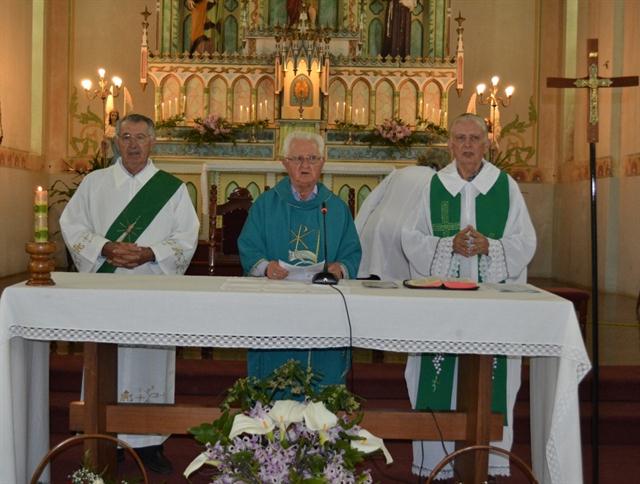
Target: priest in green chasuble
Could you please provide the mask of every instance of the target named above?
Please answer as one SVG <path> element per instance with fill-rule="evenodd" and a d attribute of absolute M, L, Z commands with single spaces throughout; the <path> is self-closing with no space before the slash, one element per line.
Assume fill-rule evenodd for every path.
<path fill-rule="evenodd" d="M 281 280 L 291 278 L 290 271 L 292 266 L 303 267 L 324 262 L 324 240 L 326 236 L 328 270 L 339 279 L 356 277 L 361 255 L 360 244 L 350 211 L 344 202 L 319 181 L 324 163 L 324 139 L 315 133 L 293 132 L 287 136 L 283 144 L 283 163 L 288 175 L 273 188 L 263 193 L 252 206 L 238 241 L 238 245 L 242 266 L 247 275 Z M 323 375 L 322 384 L 342 383 L 349 368 L 349 351 L 345 348 L 335 349 L 301 350 L 253 350 L 248 353 L 248 372 L 250 376 L 264 377 L 289 359 L 296 359 Z M 326 235 L 323 230 L 323 217 L 326 217 Z M 324 205 L 327 214 L 322 215 Z"/>
<path fill-rule="evenodd" d="M 535 252 L 536 236 L 523 198 L 517 184 L 509 175 L 482 158 L 489 147 L 487 128 L 483 119 L 473 114 L 464 114 L 454 120 L 451 124 L 449 146 L 453 161 L 437 173 L 423 167 L 412 167 L 395 171 L 373 191 L 361 209 L 356 221 L 363 248 L 363 259 L 358 276 L 365 277 L 374 274 L 384 279 L 422 278 L 431 276 L 469 278 L 480 282 L 503 283 L 526 283 L 526 269 Z M 448 410 L 456 407 L 457 357 L 444 354 L 409 355 L 405 375 L 412 406 L 417 409 Z M 494 411 L 505 414 L 503 441 L 491 443 L 510 450 L 513 437 L 513 408 L 520 383 L 520 358 L 496 356 L 494 361 L 492 405 Z M 445 455 L 440 442 L 414 442 L 413 473 L 426 476 Z M 509 474 L 508 461 L 501 456 L 490 455 L 490 474 L 505 475 Z M 452 442 L 446 442 L 447 452 L 455 450 Z M 451 467 L 441 477 L 452 477 Z"/>
<path fill-rule="evenodd" d="M 62 235 L 79 271 L 123 274 L 183 274 L 187 268 L 196 247 L 199 228 L 199 222 L 187 190 L 183 183 L 173 176 L 156 168 L 149 156 L 155 141 L 154 121 L 142 115 L 130 114 L 116 123 L 116 140 L 121 156 L 108 168 L 94 171 L 86 176 L 67 205 L 60 219 Z M 126 403 L 174 403 L 175 349 L 119 346 L 118 351 L 118 401 Z M 171 473 L 171 464 L 163 455 L 161 445 L 168 436 L 127 434 L 118 436 L 136 449 L 148 468 L 153 471 L 165 474 Z"/>

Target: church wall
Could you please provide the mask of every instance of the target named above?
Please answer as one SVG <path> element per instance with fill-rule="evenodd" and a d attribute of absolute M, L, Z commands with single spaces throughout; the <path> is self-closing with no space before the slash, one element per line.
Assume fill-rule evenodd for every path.
<path fill-rule="evenodd" d="M 637 219 L 640 184 L 640 142 L 636 128 L 640 119 L 640 87 L 620 89 L 600 89 L 599 94 L 599 141 L 596 146 L 597 162 L 599 286 L 601 290 L 637 296 L 640 285 L 640 258 L 637 251 L 640 228 L 637 223 L 629 222 Z M 559 182 L 556 186 L 553 275 L 559 279 L 579 285 L 591 286 L 590 256 L 588 141 L 586 135 L 587 111 L 587 91 L 581 89 L 571 94 L 563 94 L 562 105 L 566 116 L 557 129 L 558 136 L 566 133 L 558 161 Z M 597 38 L 599 42 L 599 77 L 634 75 L 640 74 L 640 60 L 637 53 L 640 48 L 640 5 L 636 2 L 608 2 L 586 1 L 576 3 L 576 27 L 573 35 L 575 46 L 571 46 L 571 38 L 567 34 L 563 48 L 567 66 L 564 75 L 583 77 L 586 73 L 586 42 L 588 38 Z"/>
<path fill-rule="evenodd" d="M 70 62 L 68 80 L 68 102 L 70 106 L 75 94 L 77 98 L 77 111 L 71 110 L 70 137 L 89 137 L 99 142 L 101 135 L 101 124 L 82 121 L 78 114 L 86 112 L 87 107 L 101 119 L 102 104 L 99 98 L 88 101 L 80 84 L 81 79 L 89 78 L 96 87 L 98 78 L 97 69 L 103 67 L 109 80 L 115 75 L 123 78 L 123 85 L 130 91 L 133 101 L 133 111 L 153 117 L 153 86 L 143 91 L 139 82 L 140 56 L 140 48 L 143 18 L 140 14 L 148 4 L 153 14 L 149 17 L 149 44 L 152 51 L 156 50 L 155 23 L 155 6 L 143 0 L 113 0 L 106 2 L 71 1 L 71 20 L 69 27 L 71 37 Z M 115 108 L 123 115 L 124 94 L 122 91 L 115 101 Z M 69 157 L 86 156 L 76 152 L 74 148 L 69 146 Z M 93 155 L 93 146 L 88 152 Z"/>
<path fill-rule="evenodd" d="M 32 143 L 38 145 L 40 133 L 32 133 L 31 113 L 32 109 L 32 70 L 31 59 L 32 37 L 32 4 L 23 0 L 3 0 L 1 9 L 0 24 L 0 112 L 2 143 L 0 147 L 0 229 L 0 277 L 26 271 L 28 257 L 24 250 L 24 243 L 33 238 L 33 191 L 36 185 L 46 186 L 46 176 L 41 172 L 42 164 L 40 154 L 32 151 Z"/>

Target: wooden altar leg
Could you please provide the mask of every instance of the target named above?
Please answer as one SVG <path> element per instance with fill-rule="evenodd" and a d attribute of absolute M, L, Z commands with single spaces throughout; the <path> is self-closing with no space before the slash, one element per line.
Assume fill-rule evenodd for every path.
<path fill-rule="evenodd" d="M 106 434 L 106 405 L 117 403 L 117 344 L 103 344 L 84 342 L 84 396 L 85 406 L 84 421 L 84 433 Z M 106 441 L 92 439 L 85 442 L 85 451 L 89 451 L 90 459 L 95 469 L 100 471 L 106 469 L 106 476 L 114 476 L 117 470 L 116 447 L 111 443 Z"/>
<path fill-rule="evenodd" d="M 457 398 L 457 410 L 467 412 L 467 432 L 468 440 L 456 442 L 456 450 L 473 445 L 488 445 L 490 440 L 491 394 L 492 390 L 491 381 L 493 356 L 481 355 L 459 355 L 459 364 Z M 464 482 L 486 482 L 488 473 L 488 452 L 476 452 L 467 459 L 456 459 L 455 466 L 457 476 Z"/>

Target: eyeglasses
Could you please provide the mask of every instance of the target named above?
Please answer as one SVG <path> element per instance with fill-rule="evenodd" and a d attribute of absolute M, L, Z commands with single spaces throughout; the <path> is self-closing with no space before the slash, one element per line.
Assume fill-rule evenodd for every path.
<path fill-rule="evenodd" d="M 482 142 L 483 141 L 483 137 L 478 135 L 454 135 L 453 137 L 453 141 L 458 144 L 463 144 L 468 141 L 472 144 L 478 144 Z"/>
<path fill-rule="evenodd" d="M 311 165 L 315 165 L 319 163 L 323 160 L 323 157 L 316 155 L 309 155 L 305 156 L 299 155 L 300 156 L 285 157 L 284 160 L 289 163 L 296 165 L 300 165 L 305 161 Z"/>
<path fill-rule="evenodd" d="M 128 144 L 135 140 L 138 144 L 142 144 L 146 142 L 150 137 L 150 135 L 141 133 L 133 135 L 132 136 L 129 132 L 119 136 L 123 143 Z"/>

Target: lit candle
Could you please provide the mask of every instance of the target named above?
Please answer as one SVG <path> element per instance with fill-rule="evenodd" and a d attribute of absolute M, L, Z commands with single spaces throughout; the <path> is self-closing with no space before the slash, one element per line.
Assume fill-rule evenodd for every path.
<path fill-rule="evenodd" d="M 262 119 L 263 117 L 263 105 L 262 101 L 260 101 L 258 107 L 258 119 Z"/>
<path fill-rule="evenodd" d="M 172 113 L 172 101 L 173 100 L 169 99 L 168 104 L 168 112 L 170 118 L 173 114 Z"/>
<path fill-rule="evenodd" d="M 265 117 L 266 119 L 270 119 L 270 116 L 268 108 L 268 100 L 266 100 L 264 101 L 265 105 Z"/>
<path fill-rule="evenodd" d="M 186 95 L 183 95 L 182 100 L 182 109 L 183 115 L 186 115 Z"/>
<path fill-rule="evenodd" d="M 343 121 L 347 122 L 346 121 L 346 103 L 344 102 L 342 102 L 342 115 Z"/>
<path fill-rule="evenodd" d="M 247 121 L 247 123 L 250 119 L 250 109 L 248 105 L 246 108 L 246 114 L 245 121 Z"/>
<path fill-rule="evenodd" d="M 240 105 L 240 112 L 238 118 L 238 122 L 242 122 L 243 121 L 244 111 L 244 106 L 242 105 Z"/>
<path fill-rule="evenodd" d="M 165 118 L 165 104 L 163 100 L 161 103 L 161 110 L 162 118 L 160 119 L 164 120 Z"/>
<path fill-rule="evenodd" d="M 256 114 L 255 107 L 255 103 L 252 103 L 251 108 L 252 113 L 254 117 L 254 119 L 257 119 Z"/>
<path fill-rule="evenodd" d="M 338 120 L 339 118 L 339 102 L 336 102 L 335 104 L 335 108 L 334 119 Z"/>
<path fill-rule="evenodd" d="M 358 124 L 359 120 L 359 114 L 358 116 L 359 110 L 357 107 L 355 110 L 355 113 L 354 124 Z"/>
<path fill-rule="evenodd" d="M 362 110 L 362 123 L 360 124 L 367 124 L 366 108 L 365 106 Z"/>
<path fill-rule="evenodd" d="M 40 243 L 48 242 L 48 192 L 40 186 L 38 186 L 35 192 L 34 207 L 34 241 Z"/>

